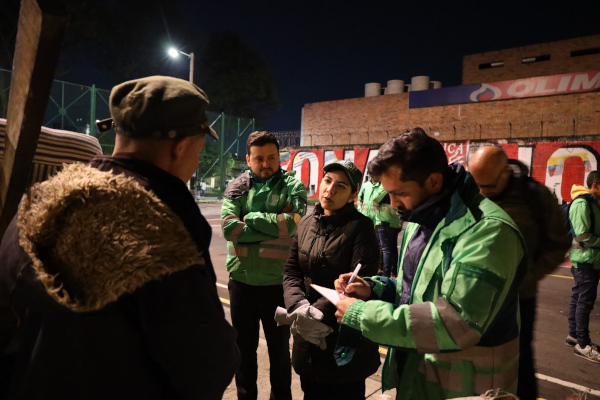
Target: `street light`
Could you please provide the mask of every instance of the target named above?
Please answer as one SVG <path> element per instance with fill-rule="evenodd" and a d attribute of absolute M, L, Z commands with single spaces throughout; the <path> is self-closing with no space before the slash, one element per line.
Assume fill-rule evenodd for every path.
<path fill-rule="evenodd" d="M 189 53 L 190 54 L 181 51 L 174 48 L 169 48 L 168 53 L 173 59 L 178 58 L 179 54 L 181 54 L 189 58 L 190 62 L 190 65 L 189 80 L 192 84 L 193 82 L 194 60 L 194 54 L 193 52 Z"/>

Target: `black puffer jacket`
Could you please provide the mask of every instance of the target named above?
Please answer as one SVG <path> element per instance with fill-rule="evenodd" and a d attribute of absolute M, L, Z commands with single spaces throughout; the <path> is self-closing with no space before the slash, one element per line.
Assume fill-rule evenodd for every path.
<path fill-rule="evenodd" d="M 338 384 L 365 379 L 376 371 L 380 363 L 378 345 L 360 336 L 352 361 L 341 367 L 337 365 L 333 355 L 337 340 L 339 327 L 335 315 L 336 307 L 308 285 L 312 283 L 334 289 L 334 281 L 343 273 L 351 272 L 359 261 L 363 266 L 359 276 L 371 276 L 377 273 L 379 257 L 379 245 L 374 232 L 372 221 L 357 211 L 353 203 L 349 203 L 332 216 L 326 216 L 322 207 L 317 204 L 314 213 L 306 216 L 300 221 L 284 271 L 284 298 L 288 312 L 292 312 L 300 301 L 306 299 L 315 307 L 325 314 L 323 322 L 332 327 L 334 331 L 326 337 L 327 347 L 325 351 L 298 336 L 294 337 L 292 362 L 296 372 L 304 378 L 326 383 Z"/>

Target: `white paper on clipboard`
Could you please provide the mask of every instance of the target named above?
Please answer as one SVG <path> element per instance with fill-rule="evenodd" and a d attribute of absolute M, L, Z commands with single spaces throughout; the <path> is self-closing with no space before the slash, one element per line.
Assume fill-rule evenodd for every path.
<path fill-rule="evenodd" d="M 320 286 L 315 284 L 311 284 L 312 289 L 313 288 L 317 291 L 324 297 L 328 300 L 335 305 L 340 299 L 339 294 L 336 290 Z"/>

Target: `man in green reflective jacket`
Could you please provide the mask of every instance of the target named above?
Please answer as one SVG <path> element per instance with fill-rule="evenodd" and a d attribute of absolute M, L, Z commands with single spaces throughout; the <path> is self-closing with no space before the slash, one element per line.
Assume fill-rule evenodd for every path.
<path fill-rule="evenodd" d="M 269 351 L 271 392 L 270 399 L 279 400 L 291 400 L 291 366 L 289 350 L 290 326 L 277 326 L 274 317 L 277 307 L 284 307 L 283 290 L 283 270 L 298 222 L 306 214 L 307 196 L 305 185 L 294 177 L 295 173 L 281 170 L 279 164 L 279 146 L 275 137 L 267 132 L 254 132 L 249 136 L 246 147 L 249 170 L 229 183 L 225 191 L 221 214 L 223 235 L 228 242 L 227 270 L 230 274 L 229 288 L 232 325 L 238 332 L 237 344 L 241 353 L 242 361 L 235 378 L 239 400 L 257 400 L 257 349 L 259 337 L 259 320 L 262 324 Z"/>
<path fill-rule="evenodd" d="M 589 329 L 589 320 L 597 295 L 597 290 L 600 277 L 600 207 L 598 201 L 600 197 L 600 172 L 591 170 L 587 178 L 587 188 L 579 185 L 573 185 L 570 196 L 574 199 L 569 208 L 569 217 L 573 241 L 570 253 L 570 258 L 572 265 L 571 271 L 574 279 L 569 309 L 569 333 L 566 340 L 566 344 L 574 347 L 574 355 L 596 363 L 600 363 L 599 347 L 591 341 Z"/>
<path fill-rule="evenodd" d="M 345 289 L 348 296 L 338 302 L 336 315 L 343 325 L 357 330 L 368 339 L 389 346 L 382 378 L 382 390 L 397 388 L 397 399 L 445 399 L 483 394 L 490 389 L 499 389 L 510 392 L 516 392 L 519 354 L 518 288 L 526 269 L 524 245 L 521 235 L 509 216 L 491 201 L 481 195 L 472 177 L 458 164 L 447 165 L 447 158 L 442 145 L 418 127 L 409 132 L 387 141 L 369 166 L 369 175 L 379 177 L 393 204 L 409 223 L 403 236 L 400 257 L 402 280 L 382 277 L 359 279 L 348 285 L 349 274 L 341 275 L 335 284 L 338 291 Z"/>
<path fill-rule="evenodd" d="M 374 206 L 372 199 L 376 191 L 376 187 L 377 183 L 371 180 L 367 180 L 367 181 L 363 183 L 356 200 L 355 206 L 358 211 L 373 221 L 374 225 L 377 226 L 379 222 L 378 223 L 377 216 L 377 210 Z"/>

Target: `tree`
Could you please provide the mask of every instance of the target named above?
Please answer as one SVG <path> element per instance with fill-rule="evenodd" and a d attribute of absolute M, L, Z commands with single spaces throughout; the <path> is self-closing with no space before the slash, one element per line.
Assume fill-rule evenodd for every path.
<path fill-rule="evenodd" d="M 57 77 L 68 80 L 68 73 L 73 70 L 79 71 L 93 69 L 99 72 L 103 82 L 84 81 L 75 83 L 109 85 L 149 75 L 169 75 L 186 79 L 189 73 L 189 64 L 185 62 L 175 62 L 166 55 L 166 49 L 172 45 L 178 45 L 182 51 L 196 55 L 196 83 L 206 91 L 211 102 L 210 110 L 246 118 L 255 118 L 259 126 L 269 112 L 280 107 L 274 81 L 263 58 L 253 50 L 236 34 L 229 32 L 218 32 L 209 37 L 187 18 L 182 15 L 179 0 L 101 0 L 63 0 L 71 18 L 57 70 Z M 0 0 L 0 68 L 11 69 L 18 21 L 19 0 Z M 91 74 L 84 74 L 84 79 Z"/>
<path fill-rule="evenodd" d="M 200 178 L 206 174 L 206 177 L 210 177 L 220 175 L 219 169 L 220 145 L 219 143 L 206 143 L 204 149 L 200 152 L 198 170 Z M 226 173 L 230 174 L 235 164 L 235 161 L 231 153 L 227 152 L 225 155 L 225 159 Z"/>
<path fill-rule="evenodd" d="M 245 118 L 255 118 L 259 125 L 263 122 L 267 112 L 278 109 L 280 106 L 275 85 L 267 65 L 261 56 L 242 41 L 238 35 L 231 32 L 217 32 L 210 37 L 200 59 L 201 69 L 199 84 L 208 94 L 211 104 L 209 110 Z"/>

